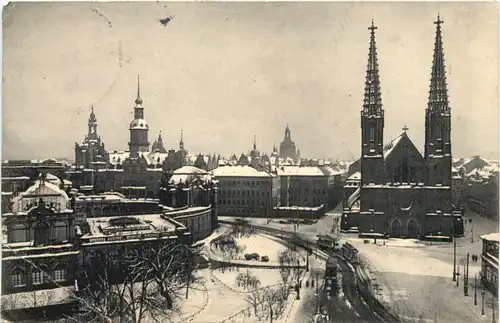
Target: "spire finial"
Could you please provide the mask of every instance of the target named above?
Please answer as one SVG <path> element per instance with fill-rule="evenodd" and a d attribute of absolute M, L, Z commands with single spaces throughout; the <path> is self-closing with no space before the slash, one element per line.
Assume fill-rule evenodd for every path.
<path fill-rule="evenodd" d="M 368 29 L 370 30 L 370 39 L 369 52 L 366 76 L 365 83 L 365 88 L 363 110 L 364 114 L 369 115 L 380 115 L 383 113 L 380 84 L 378 69 L 378 62 L 376 46 L 375 35 L 375 30 L 379 28 L 375 26 L 373 18 L 371 25 Z"/>
<path fill-rule="evenodd" d="M 137 75 L 137 97 L 135 101 L 136 105 L 137 103 L 138 105 L 143 103 L 143 102 L 140 96 L 140 75 Z"/>
<path fill-rule="evenodd" d="M 254 135 L 254 138 L 253 149 L 256 150 L 256 135 Z"/>
<path fill-rule="evenodd" d="M 408 126 L 406 125 L 401 129 L 406 133 L 407 130 L 409 130 Z"/>
<path fill-rule="evenodd" d="M 444 21 L 440 19 L 440 14 L 438 13 L 437 19 L 438 20 L 433 23 L 437 25 L 437 28 L 440 28 L 441 24 L 445 22 Z"/>

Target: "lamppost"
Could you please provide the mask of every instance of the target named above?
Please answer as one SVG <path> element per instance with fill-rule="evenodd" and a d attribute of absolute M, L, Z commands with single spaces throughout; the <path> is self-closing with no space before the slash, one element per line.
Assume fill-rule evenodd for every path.
<path fill-rule="evenodd" d="M 474 305 L 477 305 L 477 274 L 475 274 L 474 277 Z"/>
<path fill-rule="evenodd" d="M 468 296 L 468 282 L 469 264 L 469 253 L 467 253 L 466 266 L 464 266 L 464 295 L 467 296 Z"/>
<path fill-rule="evenodd" d="M 472 219 L 469 219 L 469 223 L 471 224 L 471 243 L 475 242 L 474 241 L 473 225 Z"/>
<path fill-rule="evenodd" d="M 453 223 L 453 260 L 453 277 L 452 281 L 456 281 L 456 274 L 457 276 L 456 267 L 456 236 L 455 223 Z M 457 287 L 458 285 L 458 280 L 457 282 Z"/>
<path fill-rule="evenodd" d="M 456 286 L 459 287 L 459 283 L 460 269 L 458 265 L 456 268 Z"/>
<path fill-rule="evenodd" d="M 306 261 L 306 272 L 309 272 L 309 241 L 310 240 L 306 239 L 307 245 L 306 254 L 307 252 L 306 258 L 307 256 Z"/>
<path fill-rule="evenodd" d="M 484 284 L 482 287 L 481 293 L 482 297 L 482 304 L 481 315 L 485 315 L 484 306 L 484 301 L 485 293 L 486 293 L 484 288 Z"/>

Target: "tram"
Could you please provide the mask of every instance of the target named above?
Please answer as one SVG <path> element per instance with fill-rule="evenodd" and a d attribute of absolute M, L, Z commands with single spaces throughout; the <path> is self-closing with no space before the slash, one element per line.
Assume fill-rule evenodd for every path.
<path fill-rule="evenodd" d="M 319 235 L 317 236 L 318 240 L 317 242 L 318 248 L 319 248 L 323 250 L 330 250 L 335 249 L 338 245 L 338 238 L 333 237 L 329 235 Z"/>
<path fill-rule="evenodd" d="M 332 293 L 337 289 L 337 283 L 338 265 L 337 261 L 334 257 L 330 256 L 327 261 L 326 263 L 325 272 L 325 278 L 324 276 L 325 281 L 324 288 L 328 291 Z"/>

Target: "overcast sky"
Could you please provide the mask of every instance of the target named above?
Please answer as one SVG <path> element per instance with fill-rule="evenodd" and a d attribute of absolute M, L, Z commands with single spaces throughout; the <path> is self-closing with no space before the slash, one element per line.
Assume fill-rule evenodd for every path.
<path fill-rule="evenodd" d="M 177 148 L 182 128 L 186 147 L 191 153 L 216 152 L 225 155 L 250 151 L 256 134 L 258 150 L 271 153 L 273 144 L 283 140 L 285 125 L 289 123 L 293 139 L 304 157 L 352 159 L 360 154 L 360 115 L 369 42 L 368 26 L 375 18 L 382 96 L 386 117 L 384 134 L 386 142 L 398 135 L 404 125 L 408 125 L 410 136 L 419 149 L 423 151 L 424 111 L 426 107 L 435 32 L 434 22 L 439 11 L 444 22 L 443 35 L 452 119 L 452 144 L 454 157 L 479 155 L 498 160 L 499 133 L 498 120 L 498 12 L 494 3 L 358 3 L 351 2 L 285 3 L 228 3 L 190 2 L 180 3 L 11 3 L 4 9 L 3 90 L 3 159 L 54 157 L 74 158 L 74 143 L 82 141 L 87 131 L 87 119 L 93 102 L 99 126 L 98 132 L 109 151 L 128 149 L 129 134 L 128 127 L 133 115 L 137 74 L 141 75 L 141 92 L 150 129 L 149 136 L 151 144 L 161 129 L 166 149 Z M 165 28 L 157 20 L 173 15 L 173 19 Z"/>

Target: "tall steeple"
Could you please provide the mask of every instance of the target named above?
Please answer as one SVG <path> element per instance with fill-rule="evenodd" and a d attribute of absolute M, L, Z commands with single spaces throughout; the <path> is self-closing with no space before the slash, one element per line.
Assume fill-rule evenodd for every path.
<path fill-rule="evenodd" d="M 183 134 L 183 130 L 181 130 L 181 135 L 179 144 L 179 148 L 180 150 L 184 150 Z"/>
<path fill-rule="evenodd" d="M 94 113 L 94 107 L 92 103 L 91 108 L 91 112 L 89 116 L 88 123 L 88 135 L 87 135 L 89 139 L 97 139 L 97 121 L 96 117 Z"/>
<path fill-rule="evenodd" d="M 137 79 L 137 97 L 135 101 L 136 105 L 141 105 L 143 102 L 140 96 L 140 77 L 138 74 Z"/>
<path fill-rule="evenodd" d="M 364 113 L 368 115 L 372 115 L 381 116 L 383 112 L 381 96 L 381 91 L 379 75 L 378 64 L 377 51 L 375 37 L 375 30 L 378 29 L 374 24 L 374 22 L 372 19 L 372 24 L 369 28 L 370 32 L 370 43 L 366 76 L 365 84 L 364 103 L 363 105 Z"/>
<path fill-rule="evenodd" d="M 437 21 L 434 22 L 436 28 L 434 48 L 428 103 L 425 115 L 425 157 L 428 169 L 428 185 L 432 186 L 436 185 L 451 186 L 451 110 L 448 97 L 443 46 L 441 26 L 443 23 L 438 13 Z"/>
<path fill-rule="evenodd" d="M 450 113 L 450 108 L 448 105 L 448 97 L 446 77 L 444 57 L 441 29 L 441 24 L 445 22 L 441 20 L 439 14 L 437 20 L 433 23 L 436 24 L 436 30 L 434 50 L 429 94 L 428 103 L 428 107 L 429 111 L 436 114 L 443 113 Z"/>
<path fill-rule="evenodd" d="M 148 133 L 149 129 L 147 122 L 144 117 L 144 108 L 142 105 L 143 101 L 140 96 L 140 80 L 138 74 L 137 79 L 137 96 L 135 100 L 134 115 L 134 119 L 130 124 L 129 128 L 130 132 L 130 139 L 129 143 L 130 157 L 135 158 L 138 156 L 138 152 L 145 152 L 149 151 Z"/>
<path fill-rule="evenodd" d="M 364 92 L 363 108 L 361 112 L 361 129 L 362 134 L 361 161 L 362 185 L 377 184 L 384 184 L 385 172 L 383 156 L 383 142 L 384 112 L 381 97 L 381 91 L 375 35 L 376 28 L 372 19 L 372 25 L 368 28 L 370 31 L 370 39 L 369 50 Z"/>

